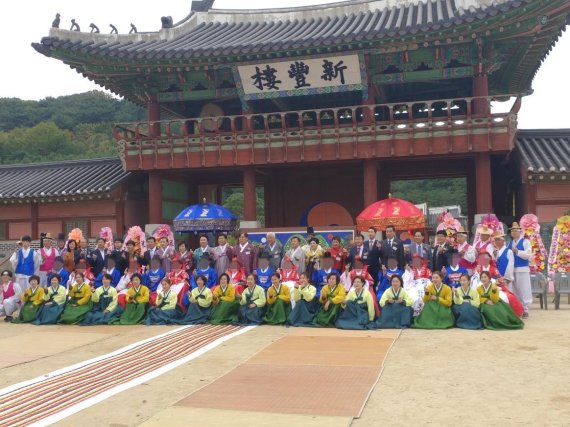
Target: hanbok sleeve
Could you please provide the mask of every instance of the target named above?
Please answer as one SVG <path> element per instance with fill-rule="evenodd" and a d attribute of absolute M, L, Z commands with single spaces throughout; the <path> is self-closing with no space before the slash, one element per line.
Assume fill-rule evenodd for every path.
<path fill-rule="evenodd" d="M 389 289 L 385 290 L 382 295 L 379 302 L 380 307 L 384 307 L 389 299 L 390 299 L 390 295 L 391 289 L 390 287 Z"/>
<path fill-rule="evenodd" d="M 422 298 L 424 303 L 426 303 L 430 300 L 432 295 L 435 295 L 435 291 L 433 286 L 434 285 L 430 284 L 427 286 L 427 290 Z"/>
<path fill-rule="evenodd" d="M 101 295 L 103 291 L 103 287 L 99 287 L 92 295 L 92 300 L 95 304 L 96 303 L 100 301 L 100 295 Z"/>
<path fill-rule="evenodd" d="M 81 298 L 76 301 L 77 305 L 87 305 L 91 299 L 91 288 L 87 284 L 83 286 L 81 294 Z"/>
<path fill-rule="evenodd" d="M 412 307 L 414 303 L 414 301 L 413 299 L 405 289 L 402 289 L 401 297 L 404 301 L 407 307 Z"/>
<path fill-rule="evenodd" d="M 524 260 L 529 260 L 532 254 L 531 244 L 529 240 L 525 239 L 523 240 L 524 250 L 519 250 L 517 254 L 517 256 Z"/>
<path fill-rule="evenodd" d="M 335 304 L 340 304 L 344 302 L 346 295 L 346 293 L 344 287 L 339 284 L 336 291 L 337 293 L 332 299 L 332 303 Z"/>
<path fill-rule="evenodd" d="M 368 291 L 364 291 L 363 296 L 364 294 L 364 300 L 366 301 L 368 314 L 369 314 L 369 321 L 373 321 L 375 317 L 375 311 L 374 302 L 372 298 L 372 294 Z"/>
<path fill-rule="evenodd" d="M 443 288 L 439 297 L 439 303 L 447 307 L 451 307 L 452 303 L 452 292 L 450 287 L 445 285 L 444 284 L 444 288 Z"/>
<path fill-rule="evenodd" d="M 471 298 L 470 303 L 471 305 L 477 308 L 480 306 L 480 300 L 479 293 L 472 289 L 471 288 L 470 293 Z"/>
<path fill-rule="evenodd" d="M 316 295 L 316 288 L 313 286 L 308 286 L 304 287 L 306 288 L 299 291 L 296 288 L 295 292 L 300 292 L 300 295 L 302 295 L 302 299 L 308 302 L 309 302 L 313 301 Z M 296 301 L 298 300 L 297 298 Z"/>
<path fill-rule="evenodd" d="M 240 305 L 246 305 L 247 303 L 246 292 L 249 292 L 245 290 L 244 291 L 242 294 L 240 301 Z"/>
<path fill-rule="evenodd" d="M 282 285 L 281 293 L 279 294 L 278 298 L 282 300 L 286 303 L 290 303 L 291 301 L 291 297 L 289 287 L 285 285 Z"/>
<path fill-rule="evenodd" d="M 459 305 L 463 304 L 464 300 L 463 297 L 459 291 L 459 288 L 452 290 L 453 298 L 453 303 L 457 305 Z"/>
<path fill-rule="evenodd" d="M 261 287 L 257 286 L 255 289 L 254 296 L 256 298 L 254 302 L 257 306 L 258 307 L 264 307 L 266 304 L 266 300 L 265 293 Z"/>
<path fill-rule="evenodd" d="M 277 298 L 277 296 L 273 286 L 270 286 L 267 291 L 267 299 L 266 301 L 268 305 L 272 305 L 276 302 Z"/>
<path fill-rule="evenodd" d="M 116 289 L 110 287 L 109 292 L 112 297 L 112 301 L 109 304 L 106 309 L 106 311 L 111 312 L 115 310 L 117 308 L 118 304 L 118 295 Z"/>
<path fill-rule="evenodd" d="M 38 288 L 38 290 L 32 303 L 36 306 L 40 305 L 44 303 L 44 297 L 45 293 L 43 289 L 44 288 Z"/>
<path fill-rule="evenodd" d="M 209 307 L 212 303 L 212 293 L 210 289 L 206 288 L 202 294 L 203 298 L 199 298 L 197 299 L 198 305 L 199 305 L 204 308 L 205 308 Z"/>
<path fill-rule="evenodd" d="M 142 304 L 143 303 L 148 303 L 150 299 L 150 292 L 149 290 L 145 285 L 141 286 L 141 290 L 140 294 L 137 299 L 137 302 Z"/>

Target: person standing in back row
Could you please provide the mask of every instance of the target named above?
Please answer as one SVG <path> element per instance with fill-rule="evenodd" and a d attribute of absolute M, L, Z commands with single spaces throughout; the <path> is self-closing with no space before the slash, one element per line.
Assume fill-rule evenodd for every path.
<path fill-rule="evenodd" d="M 386 239 L 381 242 L 380 252 L 380 256 L 381 260 L 383 266 L 387 266 L 387 261 L 390 256 L 395 257 L 398 263 L 398 268 L 402 270 L 404 269 L 406 264 L 405 259 L 405 254 L 404 249 L 403 242 L 396 237 L 396 231 L 395 226 L 389 224 L 386 228 Z"/>
<path fill-rule="evenodd" d="M 507 247 L 512 250 L 514 257 L 514 280 L 509 288 L 513 291 L 523 304 L 524 310 L 522 318 L 526 320 L 529 316 L 529 306 L 532 302 L 532 295 L 530 275 L 529 260 L 532 255 L 531 242 L 522 235 L 522 229 L 516 221 L 510 228 L 512 240 Z"/>

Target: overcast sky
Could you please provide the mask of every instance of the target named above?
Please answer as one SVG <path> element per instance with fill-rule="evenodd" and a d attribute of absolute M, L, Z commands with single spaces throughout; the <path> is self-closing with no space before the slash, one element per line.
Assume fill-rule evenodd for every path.
<path fill-rule="evenodd" d="M 100 0 L 93 2 L 73 0 L 0 0 L 0 15 L 3 19 L 0 28 L 0 41 L 3 59 L 0 74 L 0 97 L 18 97 L 24 99 L 33 99 L 77 93 L 100 88 L 58 61 L 44 57 L 31 48 L 30 43 L 40 41 L 42 37 L 47 35 L 55 13 L 59 12 L 62 17 L 61 28 L 69 28 L 71 18 L 75 18 L 83 31 L 87 31 L 91 22 L 99 26 L 102 32 L 108 32 L 110 22 L 117 27 L 120 33 L 127 33 L 132 21 L 140 31 L 155 31 L 160 29 L 160 16 L 171 15 L 175 23 L 189 13 L 191 0 Z M 570 128 L 568 109 L 568 101 L 570 97 L 570 35 L 565 34 L 542 66 L 533 84 L 534 95 L 524 98 L 519 118 L 519 128 Z M 330 3 L 335 0 L 216 0 L 215 8 L 256 8 L 300 6 L 314 4 Z"/>

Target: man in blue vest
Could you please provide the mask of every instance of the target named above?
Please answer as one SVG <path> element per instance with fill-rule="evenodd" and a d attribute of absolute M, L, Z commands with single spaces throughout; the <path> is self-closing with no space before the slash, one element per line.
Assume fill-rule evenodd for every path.
<path fill-rule="evenodd" d="M 523 319 L 527 319 L 529 316 L 528 310 L 532 300 L 531 282 L 530 277 L 529 260 L 532 254 L 531 244 L 529 240 L 521 236 L 522 230 L 518 223 L 514 222 L 510 230 L 511 232 L 512 241 L 509 243 L 509 247 L 512 251 L 514 255 L 514 280 L 512 290 L 522 303 L 524 308 Z"/>
<path fill-rule="evenodd" d="M 23 292 L 28 288 L 30 276 L 38 274 L 40 263 L 41 265 L 41 256 L 38 251 L 33 250 L 30 246 L 31 242 L 31 237 L 27 235 L 24 235 L 19 243 L 17 248 L 10 258 L 10 260 L 16 276 L 16 280 Z"/>
<path fill-rule="evenodd" d="M 497 231 L 492 235 L 494 243 L 492 251 L 493 253 L 493 258 L 495 261 L 500 274 L 503 279 L 506 286 L 511 289 L 514 278 L 514 257 L 513 253 L 506 245 L 505 236 L 502 231 Z"/>

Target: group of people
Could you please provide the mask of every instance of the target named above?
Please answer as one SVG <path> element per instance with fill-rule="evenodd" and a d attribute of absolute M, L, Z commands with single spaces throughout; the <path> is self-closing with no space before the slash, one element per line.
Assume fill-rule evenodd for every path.
<path fill-rule="evenodd" d="M 520 227 L 515 223 L 511 229 L 512 240 L 507 246 L 504 234 L 480 225 L 473 246 L 467 242 L 469 233 L 460 228 L 438 230 L 433 247 L 424 242 L 424 232 L 416 231 L 413 242 L 406 246 L 397 238 L 395 226 L 386 227 L 384 240 L 377 240 L 377 230 L 371 226 L 366 235 L 356 234 L 350 247 L 343 246 L 343 239 L 334 236 L 330 247 L 325 249 L 309 227 L 305 246 L 300 236 L 295 235 L 287 243 L 287 251 L 274 233 L 268 233 L 264 245 L 258 246 L 249 241 L 247 233 L 242 232 L 236 245 L 232 247 L 224 234 L 217 235 L 217 246 L 211 246 L 207 236 L 200 236 L 199 247 L 192 251 L 185 242 L 179 242 L 176 249 L 168 238 L 147 237 L 145 252 L 136 251 L 137 242 L 115 238 L 112 249 L 102 237 L 94 250 L 83 250 L 81 242 L 59 240 L 54 247 L 51 236 L 46 235 L 40 250 L 31 249 L 29 236 L 24 236 L 11 258 L 14 272 L 3 270 L 0 314 L 13 323 L 97 325 L 102 324 L 247 324 L 336 327 L 345 329 L 416 328 L 521 329 L 532 301 L 528 263 L 530 244 L 520 236 Z"/>

